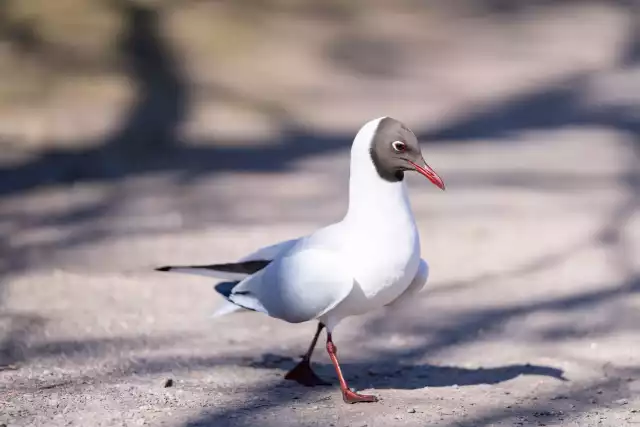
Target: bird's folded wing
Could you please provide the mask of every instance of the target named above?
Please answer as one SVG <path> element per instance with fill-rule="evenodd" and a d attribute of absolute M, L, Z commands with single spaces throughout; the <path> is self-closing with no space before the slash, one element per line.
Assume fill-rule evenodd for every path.
<path fill-rule="evenodd" d="M 261 260 L 272 260 L 282 253 L 292 248 L 292 247 L 300 240 L 296 238 L 271 245 L 261 248 L 241 258 L 238 262 L 243 262 Z"/>
<path fill-rule="evenodd" d="M 234 288 L 229 298 L 233 302 L 246 308 L 263 312 L 271 316 L 293 323 L 304 322 L 318 317 L 335 307 L 339 303 L 351 292 L 353 285 L 352 275 L 342 256 L 338 253 L 320 248 L 307 248 L 289 253 L 276 259 L 264 269 L 242 281 Z"/>

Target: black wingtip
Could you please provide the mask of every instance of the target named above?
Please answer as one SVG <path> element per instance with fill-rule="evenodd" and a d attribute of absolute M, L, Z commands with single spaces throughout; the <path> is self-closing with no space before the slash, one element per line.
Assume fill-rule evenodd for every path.
<path fill-rule="evenodd" d="M 214 288 L 217 292 L 226 298 L 227 298 L 231 295 L 233 288 L 240 282 L 236 281 L 229 281 L 227 282 L 221 282 L 215 285 Z"/>
<path fill-rule="evenodd" d="M 159 271 L 166 272 L 171 270 L 173 268 L 169 266 L 163 266 L 165 267 L 160 267 L 155 269 L 155 271 Z"/>

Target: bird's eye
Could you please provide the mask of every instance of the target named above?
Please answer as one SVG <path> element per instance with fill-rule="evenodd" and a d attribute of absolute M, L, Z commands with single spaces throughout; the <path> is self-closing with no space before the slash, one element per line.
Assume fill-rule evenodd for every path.
<path fill-rule="evenodd" d="M 393 149 L 397 152 L 405 152 L 406 150 L 406 145 L 404 142 L 400 141 L 394 141 L 392 144 Z"/>

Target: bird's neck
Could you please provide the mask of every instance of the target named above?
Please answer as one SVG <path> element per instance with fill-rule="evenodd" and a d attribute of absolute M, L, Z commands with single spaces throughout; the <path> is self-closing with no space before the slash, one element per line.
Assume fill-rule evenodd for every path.
<path fill-rule="evenodd" d="M 413 224 L 414 220 L 404 180 L 393 182 L 388 181 L 380 177 L 372 161 L 369 150 L 356 139 L 352 149 L 351 158 L 349 192 L 349 206 L 345 219 L 357 223 L 369 223 L 400 222 Z"/>

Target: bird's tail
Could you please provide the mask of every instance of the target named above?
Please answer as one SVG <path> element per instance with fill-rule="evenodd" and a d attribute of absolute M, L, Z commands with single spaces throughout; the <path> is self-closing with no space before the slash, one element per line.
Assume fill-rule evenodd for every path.
<path fill-rule="evenodd" d="M 156 271 L 169 272 L 174 272 L 212 277 L 231 280 L 219 283 L 214 286 L 215 291 L 225 298 L 221 306 L 213 313 L 211 317 L 215 318 L 241 310 L 247 309 L 232 302 L 229 298 L 233 288 L 245 278 L 259 271 L 268 265 L 272 261 L 258 260 L 254 260 L 235 263 L 193 266 L 168 266 L 157 268 Z"/>
<path fill-rule="evenodd" d="M 211 318 L 215 318 L 223 316 L 240 310 L 243 310 L 245 308 L 239 306 L 228 300 L 224 300 L 220 307 L 211 315 Z"/>
<path fill-rule="evenodd" d="M 198 275 L 236 281 L 242 280 L 248 276 L 257 272 L 266 267 L 272 261 L 268 260 L 253 260 L 235 263 L 215 264 L 210 265 L 188 266 L 167 266 L 156 268 L 156 271 L 173 272 Z"/>
<path fill-rule="evenodd" d="M 213 313 L 212 317 L 219 317 L 236 311 L 245 309 L 255 311 L 253 307 L 242 305 L 240 305 L 231 299 L 231 295 L 234 288 L 241 282 L 237 281 L 233 281 L 229 282 L 223 282 L 219 283 L 214 286 L 215 291 L 225 298 L 225 300 L 221 306 Z"/>

